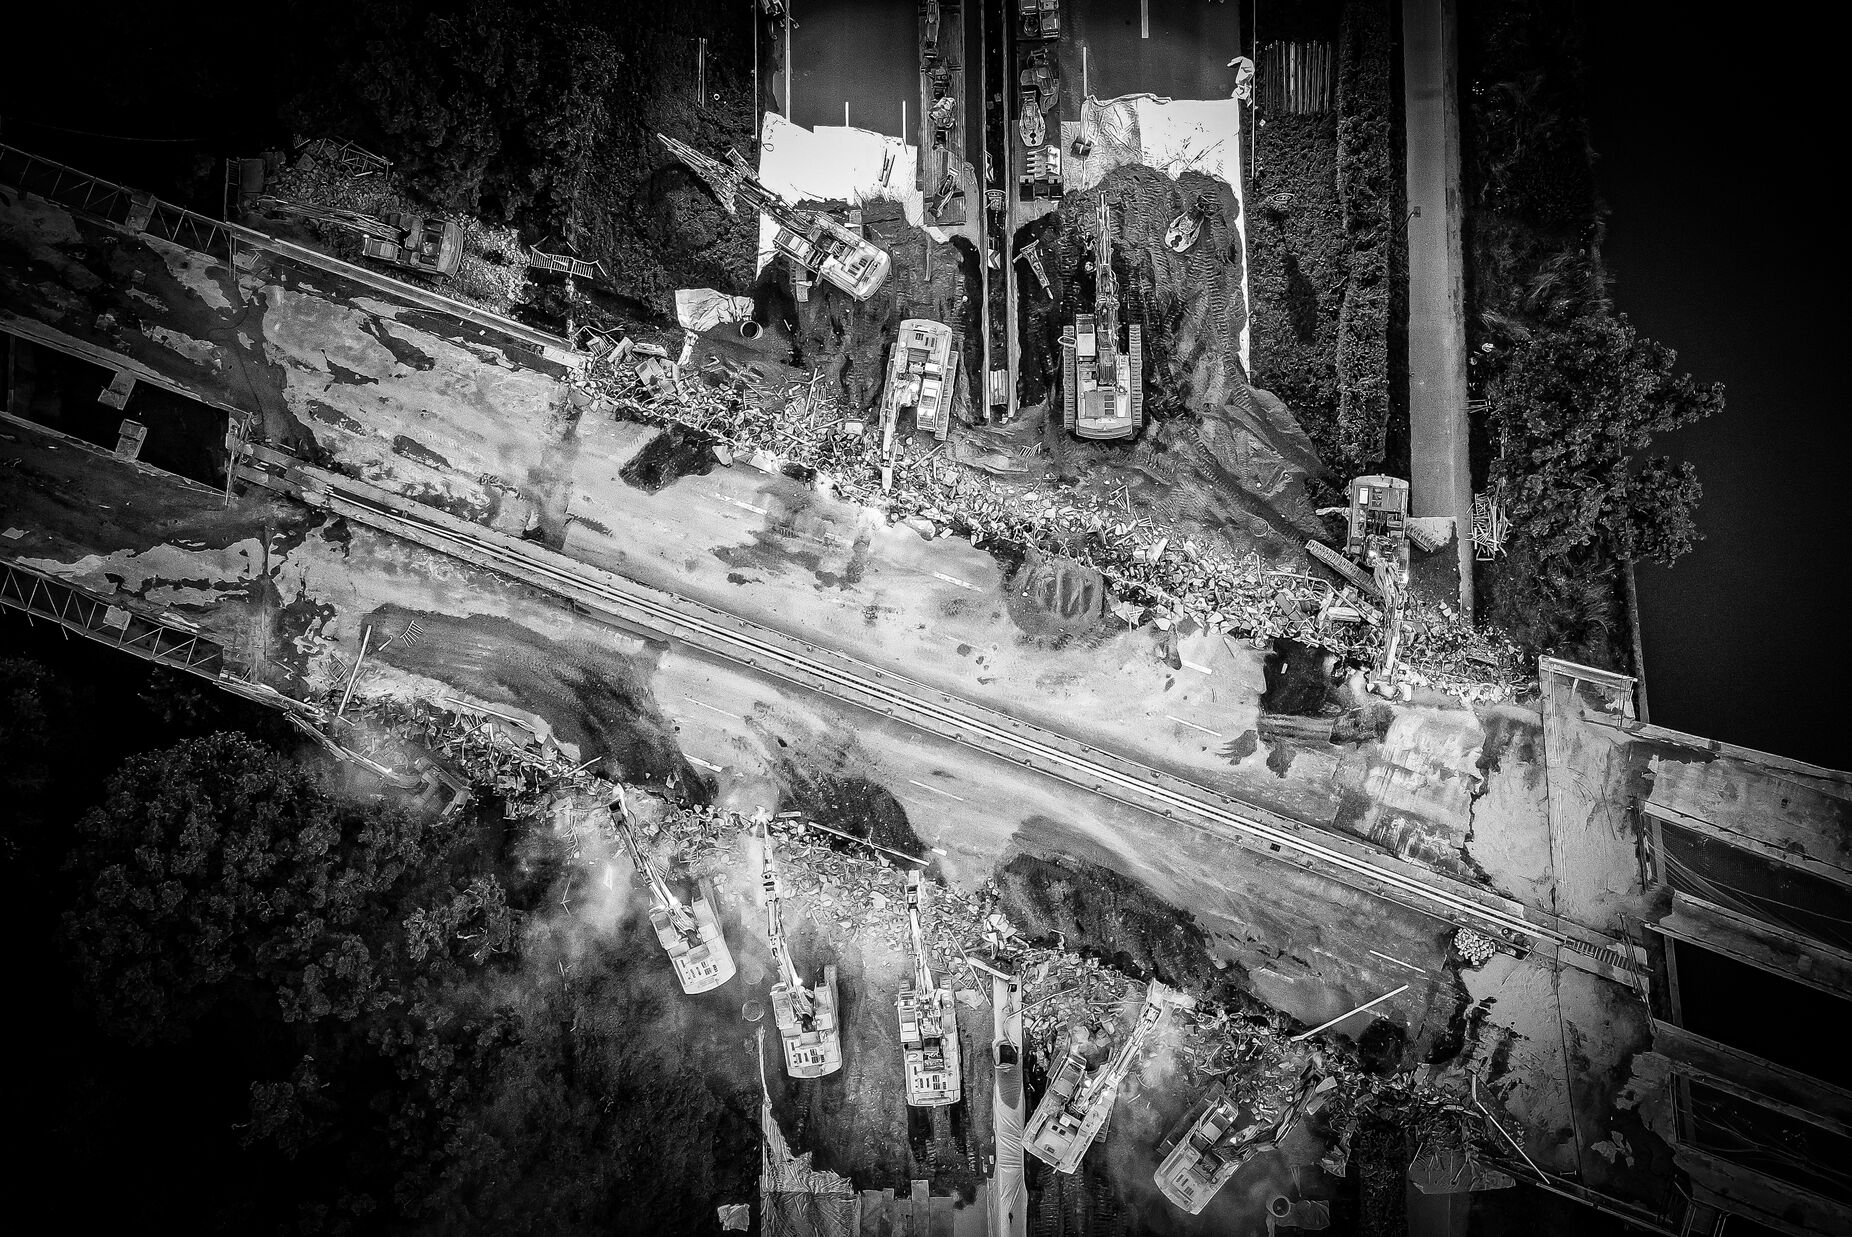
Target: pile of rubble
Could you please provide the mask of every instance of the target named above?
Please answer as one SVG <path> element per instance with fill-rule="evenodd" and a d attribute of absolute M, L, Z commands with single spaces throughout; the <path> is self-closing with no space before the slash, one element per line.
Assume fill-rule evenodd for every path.
<path fill-rule="evenodd" d="M 500 797 L 506 819 L 537 816 L 563 788 L 591 789 L 601 780 L 589 771 L 593 762 L 575 765 L 556 745 L 536 736 L 516 720 L 465 707 L 446 708 L 423 701 L 380 700 L 357 701 L 344 714 L 357 724 L 343 732 L 345 745 L 368 756 L 390 744 L 409 743 L 428 751 L 450 765 L 479 792 Z"/>
<path fill-rule="evenodd" d="M 1005 453 L 971 449 L 964 433 L 945 443 L 902 438 L 893 459 L 893 485 L 883 491 L 880 433 L 859 411 L 843 409 L 822 374 L 774 388 L 764 370 L 697 356 L 699 338 L 688 333 L 676 358 L 659 346 L 594 337 L 589 361 L 572 378 L 589 407 L 617 418 L 654 426 L 680 426 L 712 437 L 717 458 L 787 475 L 808 476 L 845 499 L 884 510 L 928 539 L 950 536 L 1072 559 L 1100 571 L 1120 599 L 1113 612 L 1130 626 L 1151 623 L 1161 630 L 1222 632 L 1265 647 L 1278 636 L 1296 639 L 1368 665 L 1382 639 L 1378 624 L 1336 621 L 1332 612 L 1377 613 L 1355 590 L 1310 575 L 1272 569 L 1253 551 L 1243 555 L 1200 544 L 1134 508 L 1129 485 L 1106 494 L 1054 488 L 1010 464 Z M 1412 686 L 1434 688 L 1472 704 L 1519 694 L 1530 680 L 1514 643 L 1474 629 L 1445 604 L 1413 603 L 1405 615 L 1402 659 Z"/>

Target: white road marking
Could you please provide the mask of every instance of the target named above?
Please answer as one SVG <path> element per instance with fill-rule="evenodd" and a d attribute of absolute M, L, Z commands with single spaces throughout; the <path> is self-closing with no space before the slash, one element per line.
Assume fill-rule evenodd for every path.
<path fill-rule="evenodd" d="M 978 586 L 958 578 L 950 576 L 934 570 L 931 574 L 939 580 L 973 591 L 982 591 Z"/>
<path fill-rule="evenodd" d="M 1141 39 L 1149 39 L 1149 0 L 1141 0 Z"/>
<path fill-rule="evenodd" d="M 932 853 L 942 856 L 947 856 L 948 852 L 942 847 L 935 846 L 931 848 Z"/>
<path fill-rule="evenodd" d="M 954 800 L 960 802 L 967 802 L 963 798 L 928 784 L 911 779 L 907 779 L 910 784 Z"/>
<path fill-rule="evenodd" d="M 721 501 L 736 507 L 762 515 L 769 515 L 768 508 L 760 507 L 734 498 L 722 496 Z"/>
<path fill-rule="evenodd" d="M 685 756 L 690 762 L 708 770 L 712 772 L 719 773 L 724 771 L 723 767 L 692 756 Z"/>
<path fill-rule="evenodd" d="M 1212 668 L 1186 659 L 1180 659 L 1181 665 L 1186 668 L 1196 671 L 1205 675 L 1211 675 L 1214 673 Z"/>
<path fill-rule="evenodd" d="M 1375 950 L 1371 949 L 1369 953 L 1386 961 L 1424 975 L 1428 973 L 1425 969 L 1399 960 Z"/>
<path fill-rule="evenodd" d="M 1224 737 L 1221 733 L 1174 716 L 1166 714 L 1167 719 L 1177 723 L 1203 732 L 1217 738 Z"/>
<path fill-rule="evenodd" d="M 689 696 L 684 695 L 684 699 L 696 705 L 707 709 L 731 720 L 736 720 L 735 715 L 727 711 Z"/>

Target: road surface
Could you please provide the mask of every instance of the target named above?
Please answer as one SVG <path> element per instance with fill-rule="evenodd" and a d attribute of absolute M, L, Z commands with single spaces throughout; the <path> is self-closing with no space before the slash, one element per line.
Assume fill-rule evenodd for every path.
<path fill-rule="evenodd" d="M 913 0 L 792 0 L 790 10 L 797 27 L 792 32 L 792 120 L 801 126 L 843 125 L 845 101 L 850 125 L 917 142 L 918 52 L 918 13 Z M 907 112 L 907 128 L 902 127 L 903 104 Z"/>
<path fill-rule="evenodd" d="M 1225 62 L 1246 51 L 1242 44 L 1244 5 L 1198 0 L 1067 0 L 1062 5 L 1064 27 L 1061 49 L 1063 81 L 1062 119 L 1077 119 L 1082 85 L 1081 60 L 1085 48 L 1087 91 L 1101 100 L 1131 93 L 1150 93 L 1163 97 L 1186 99 L 1227 98 L 1232 91 L 1235 72 Z"/>
<path fill-rule="evenodd" d="M 1469 442 L 1462 233 L 1461 160 L 1457 89 L 1456 14 L 1454 0 L 1405 0 L 1403 11 L 1408 193 L 1411 509 L 1416 516 L 1452 516 L 1456 522 L 1461 605 L 1465 614 L 1473 614 L 1472 552 L 1469 539 L 1472 505 Z"/>

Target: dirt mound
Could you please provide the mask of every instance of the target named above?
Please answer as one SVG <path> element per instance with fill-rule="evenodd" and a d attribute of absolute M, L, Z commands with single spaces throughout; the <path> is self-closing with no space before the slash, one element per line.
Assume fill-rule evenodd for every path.
<path fill-rule="evenodd" d="M 1321 532 L 1305 492 L 1305 480 L 1324 475 L 1316 452 L 1281 400 L 1252 392 L 1239 357 L 1239 340 L 1247 318 L 1241 288 L 1243 257 L 1235 224 L 1240 206 L 1229 186 L 1202 173 L 1186 172 L 1176 181 L 1148 167 L 1129 165 L 1109 173 L 1094 190 L 1068 194 L 1058 210 L 1018 233 L 1016 251 L 1039 241 L 1049 292 L 1022 266 L 1019 326 L 1023 348 L 1018 390 L 1026 421 L 1041 425 L 1043 445 L 1060 479 L 1071 484 L 1128 488 L 1130 509 L 1163 521 L 1197 524 L 1241 550 L 1256 549 L 1268 558 L 1296 554 L 1305 539 Z M 1057 398 L 1060 330 L 1094 301 L 1098 275 L 1093 269 L 1097 204 L 1102 197 L 1115 205 L 1114 271 L 1121 293 L 1123 319 L 1144 332 L 1148 426 L 1133 447 L 1075 442 L 1045 412 Z M 1214 203 L 1196 245 L 1180 255 L 1163 244 L 1169 223 L 1203 195 Z"/>
<path fill-rule="evenodd" d="M 1031 939 L 1062 936 L 1068 948 L 1098 952 L 1120 970 L 1132 974 L 1153 974 L 1166 982 L 1199 993 L 1219 994 L 1241 978 L 1234 969 L 1220 968 L 1210 954 L 1207 937 L 1188 914 L 1165 903 L 1141 885 L 1119 873 L 1082 861 L 1060 862 L 1021 854 L 998 871 L 999 907 Z"/>

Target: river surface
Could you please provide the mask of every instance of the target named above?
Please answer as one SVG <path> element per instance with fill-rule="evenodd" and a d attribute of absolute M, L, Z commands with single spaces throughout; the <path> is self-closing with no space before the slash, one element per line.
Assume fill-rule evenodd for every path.
<path fill-rule="evenodd" d="M 1668 438 L 1663 449 L 1696 463 L 1705 490 L 1699 519 L 1706 539 L 1673 569 L 1646 566 L 1639 576 L 1651 718 L 1664 725 L 1841 769 L 1852 767 L 1852 730 L 1837 712 L 1848 687 L 1845 612 L 1841 604 L 1852 546 L 1852 504 L 1842 360 L 1850 350 L 1843 331 L 1843 223 L 1841 101 L 1827 93 L 1844 79 L 1828 40 L 1776 23 L 1694 21 L 1690 9 L 1590 5 L 1592 115 L 1600 184 L 1612 212 L 1604 254 L 1615 279 L 1615 302 L 1642 330 L 1678 350 L 1680 362 L 1701 380 L 1726 383 L 1726 412 Z"/>

